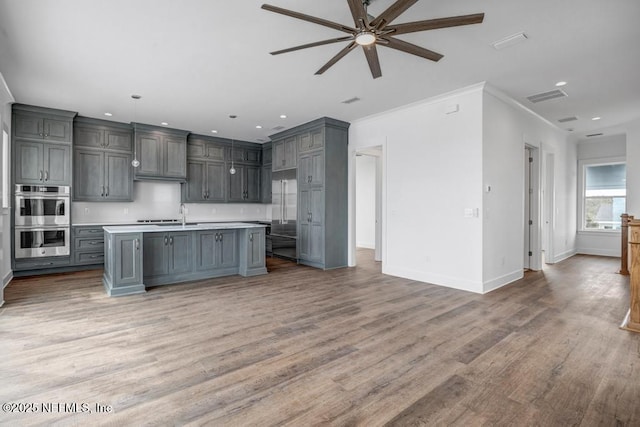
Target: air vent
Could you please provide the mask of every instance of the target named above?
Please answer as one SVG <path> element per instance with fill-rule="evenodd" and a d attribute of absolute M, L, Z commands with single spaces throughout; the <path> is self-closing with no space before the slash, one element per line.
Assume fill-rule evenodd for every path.
<path fill-rule="evenodd" d="M 602 133 L 597 133 L 593 134 L 589 134 L 585 136 L 587 137 L 592 137 L 601 136 L 604 134 Z"/>
<path fill-rule="evenodd" d="M 493 43 L 492 42 L 492 46 L 497 50 L 501 50 L 508 47 L 518 44 L 527 40 L 528 38 L 525 33 L 517 33 L 504 38 Z"/>
<path fill-rule="evenodd" d="M 575 116 L 571 116 L 573 117 L 566 117 L 558 120 L 558 122 L 563 123 L 574 121 L 579 119 Z"/>
<path fill-rule="evenodd" d="M 342 101 L 342 103 L 347 104 L 351 104 L 360 101 L 361 99 L 357 97 L 353 97 L 353 98 L 348 99 L 344 101 Z"/>
<path fill-rule="evenodd" d="M 274 131 L 278 131 L 284 129 L 285 129 L 285 127 L 280 125 L 278 126 L 277 126 L 271 129 Z"/>
<path fill-rule="evenodd" d="M 568 96 L 563 90 L 557 89 L 552 91 L 541 93 L 529 96 L 527 98 L 530 102 L 535 103 Z"/>

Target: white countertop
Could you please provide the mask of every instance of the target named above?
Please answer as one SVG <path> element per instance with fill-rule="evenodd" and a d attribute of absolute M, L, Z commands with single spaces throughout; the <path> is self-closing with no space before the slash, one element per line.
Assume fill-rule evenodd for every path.
<path fill-rule="evenodd" d="M 154 225 L 148 224 L 140 225 L 104 226 L 103 229 L 107 232 L 115 234 L 120 233 L 147 232 L 156 232 L 191 231 L 206 230 L 229 229 L 240 229 L 266 227 L 266 224 L 261 224 L 238 222 L 227 222 L 225 223 L 197 223 L 199 224 L 188 223 L 184 226 L 180 224 L 160 225 Z"/>

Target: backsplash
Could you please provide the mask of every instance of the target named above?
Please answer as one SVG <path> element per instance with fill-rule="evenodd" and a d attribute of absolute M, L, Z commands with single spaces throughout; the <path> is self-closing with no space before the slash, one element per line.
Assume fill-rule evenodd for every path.
<path fill-rule="evenodd" d="M 134 182 L 134 202 L 108 203 L 72 202 L 72 224 L 76 225 L 89 224 L 101 224 L 134 223 L 139 219 L 181 219 L 179 209 L 181 200 L 179 183 L 155 182 Z M 186 218 L 188 222 L 251 221 L 261 220 L 266 221 L 271 221 L 271 204 L 243 203 L 216 204 L 204 203 L 185 203 L 187 210 Z"/>

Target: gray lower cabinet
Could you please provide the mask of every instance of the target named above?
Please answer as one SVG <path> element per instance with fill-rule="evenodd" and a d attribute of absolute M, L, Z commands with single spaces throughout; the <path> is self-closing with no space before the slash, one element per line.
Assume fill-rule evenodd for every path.
<path fill-rule="evenodd" d="M 187 132 L 173 129 L 168 129 L 146 125 L 135 124 L 135 153 L 140 163 L 139 167 L 135 168 L 134 177 L 139 180 L 163 180 L 184 181 L 187 177 L 187 167 L 186 163 L 187 149 Z"/>
<path fill-rule="evenodd" d="M 188 160 L 187 167 L 188 180 L 182 187 L 182 202 L 225 202 L 225 196 L 227 173 L 225 162 L 213 161 Z"/>
<path fill-rule="evenodd" d="M 259 202 L 261 197 L 260 190 L 260 182 L 261 168 L 256 166 L 242 165 L 235 164 L 236 173 L 232 175 L 229 173 L 228 182 L 227 202 Z"/>
<path fill-rule="evenodd" d="M 240 230 L 239 244 L 240 264 L 240 274 L 244 276 L 250 276 L 264 274 L 268 273 L 265 266 L 265 229 L 262 227 L 258 228 L 250 228 Z"/>
<path fill-rule="evenodd" d="M 196 270 L 201 271 L 205 271 L 226 268 L 237 269 L 239 264 L 237 242 L 237 230 L 207 230 L 196 232 L 197 257 L 196 258 Z"/>
<path fill-rule="evenodd" d="M 131 164 L 132 156 L 128 154 L 83 148 L 75 148 L 74 153 L 74 182 L 73 195 L 75 201 L 133 201 L 133 182 L 131 174 Z"/>
<path fill-rule="evenodd" d="M 324 192 L 323 188 L 314 187 L 316 188 L 304 188 L 299 190 L 299 227 L 298 244 L 299 258 L 312 262 L 320 263 L 323 261 L 324 233 Z"/>
<path fill-rule="evenodd" d="M 143 239 L 145 251 L 144 252 L 144 279 L 146 284 L 161 284 L 174 282 L 179 274 L 191 272 L 193 263 L 192 240 L 192 232 L 178 232 L 162 233 L 145 233 Z"/>
<path fill-rule="evenodd" d="M 16 140 L 15 158 L 15 183 L 20 184 L 63 185 L 71 185 L 71 147 L 67 145 L 28 141 L 20 140 Z"/>
<path fill-rule="evenodd" d="M 143 233 L 131 233 L 113 234 L 105 232 L 104 238 L 105 250 L 105 265 L 103 279 L 103 284 L 108 295 L 112 296 L 127 295 L 145 292 L 145 286 L 143 283 L 142 271 L 143 261 L 143 247 L 142 243 Z"/>
<path fill-rule="evenodd" d="M 102 265 L 104 262 L 104 234 L 102 226 L 72 226 L 72 234 L 73 244 L 71 250 L 74 265 Z"/>

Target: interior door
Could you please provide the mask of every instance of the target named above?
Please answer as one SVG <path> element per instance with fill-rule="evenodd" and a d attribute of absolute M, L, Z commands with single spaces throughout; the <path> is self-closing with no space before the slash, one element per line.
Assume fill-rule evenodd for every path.
<path fill-rule="evenodd" d="M 533 191 L 531 183 L 532 181 L 532 166 L 533 158 L 530 148 L 526 147 L 524 151 L 525 172 L 524 181 L 524 250 L 523 265 L 524 269 L 529 269 L 531 265 L 532 248 L 531 247 L 532 214 L 531 210 Z"/>

